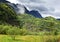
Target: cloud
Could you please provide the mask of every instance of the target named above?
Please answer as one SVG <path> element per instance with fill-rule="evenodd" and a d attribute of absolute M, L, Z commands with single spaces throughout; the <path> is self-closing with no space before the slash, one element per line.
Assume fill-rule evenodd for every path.
<path fill-rule="evenodd" d="M 25 10 L 23 6 L 21 5 L 17 5 L 18 9 L 19 9 L 18 13 L 24 14 L 25 12 Z"/>
<path fill-rule="evenodd" d="M 14 4 L 18 3 L 18 0 L 6 0 L 12 3 L 16 3 Z"/>
<path fill-rule="evenodd" d="M 50 16 L 52 16 L 56 18 L 60 18 L 60 0 L 7 0 L 13 3 L 18 3 L 24 5 L 30 9 L 31 10 L 38 10 L 41 14 L 43 17 Z"/>

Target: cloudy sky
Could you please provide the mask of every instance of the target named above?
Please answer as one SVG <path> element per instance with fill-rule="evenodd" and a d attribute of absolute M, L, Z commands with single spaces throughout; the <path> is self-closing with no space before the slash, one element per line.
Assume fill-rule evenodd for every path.
<path fill-rule="evenodd" d="M 17 3 L 24 5 L 30 10 L 36 10 L 40 12 L 43 17 L 50 16 L 52 16 L 56 18 L 60 18 L 60 0 L 7 0 L 9 1 L 16 4 Z"/>

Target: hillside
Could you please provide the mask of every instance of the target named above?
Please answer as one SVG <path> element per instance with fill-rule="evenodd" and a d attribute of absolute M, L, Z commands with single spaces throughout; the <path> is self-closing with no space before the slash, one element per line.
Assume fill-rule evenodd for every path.
<path fill-rule="evenodd" d="M 23 27 L 21 28 L 25 28 L 31 31 L 36 32 L 41 31 L 45 31 L 49 32 L 52 31 L 52 32 L 57 30 L 58 32 L 60 29 L 60 23 L 59 25 L 60 21 L 55 19 L 56 18 L 51 17 L 51 16 L 43 18 L 36 18 L 32 16 L 25 14 L 21 15 L 23 14 L 18 15 L 18 16 L 21 21 L 23 21 Z"/>
<path fill-rule="evenodd" d="M 11 7 L 6 3 L 0 3 L 0 21 L 2 21 L 3 24 L 5 22 L 12 25 L 18 25 L 17 16 L 16 12 L 14 11 L 12 7 Z M 1 23 L 2 22 L 0 22 L 0 23 Z"/>
<path fill-rule="evenodd" d="M 19 4 L 10 3 L 9 1 L 5 0 L 0 0 L 0 42 L 60 42 L 60 19 L 57 19 L 51 16 L 45 17 L 43 18 L 40 13 L 41 12 L 39 12 L 35 10 L 33 10 L 29 11 L 26 7 Z M 48 9 L 47 11 L 43 8 L 40 10 L 45 11 L 48 13 L 49 13 Z M 35 8 L 35 3 L 34 6 Z M 25 0 L 21 0 L 23 1 Z M 19 9 L 18 7 L 19 5 Z M 37 6 L 36 8 L 38 8 Z"/>
<path fill-rule="evenodd" d="M 23 31 L 22 33 L 25 33 L 27 31 L 29 32 L 27 34 L 37 34 L 41 32 L 45 32 L 45 34 L 47 33 L 47 34 L 55 34 L 56 33 L 57 34 L 58 32 L 60 32 L 59 30 L 60 30 L 60 24 L 59 23 L 60 23 L 60 21 L 55 19 L 55 18 L 50 16 L 49 17 L 45 17 L 45 18 L 37 18 L 29 14 L 17 14 L 14 9 L 6 3 L 0 3 L 0 24 L 2 27 L 4 29 L 5 26 L 4 25 L 5 25 L 10 28 L 10 26 L 12 26 L 13 30 L 16 30 L 14 28 L 19 28 L 19 29 L 22 29 Z M 3 30 L 2 32 L 4 32 Z M 15 26 L 15 27 L 14 26 Z M 6 31 L 5 31 L 6 32 Z M 32 32 L 32 33 L 31 33 Z M 34 32 L 34 33 L 33 32 Z M 35 32 L 36 32 L 36 33 Z"/>

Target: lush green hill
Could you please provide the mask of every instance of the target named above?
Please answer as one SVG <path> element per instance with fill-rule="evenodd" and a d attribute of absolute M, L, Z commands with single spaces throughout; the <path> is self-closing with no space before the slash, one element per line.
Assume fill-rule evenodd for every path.
<path fill-rule="evenodd" d="M 60 28 L 60 23 L 59 25 L 60 22 L 60 21 L 59 21 L 52 17 L 51 16 L 43 18 L 36 18 L 30 15 L 24 14 L 20 14 L 19 16 L 18 14 L 19 21 L 20 19 L 23 23 L 23 24 L 22 28 L 26 28 L 25 29 L 30 31 L 33 32 L 51 32 L 51 34 L 56 33 L 54 32 L 59 32 Z"/>
<path fill-rule="evenodd" d="M 14 26 L 16 26 L 18 28 L 18 25 L 20 29 L 22 29 L 23 31 L 21 31 L 22 34 L 25 33 L 26 31 L 28 31 L 28 34 L 32 32 L 35 32 L 35 33 L 41 33 L 41 32 L 45 32 L 45 35 L 46 33 L 49 34 L 50 33 L 50 34 L 58 34 L 60 32 L 59 30 L 60 30 L 60 21 L 55 19 L 56 19 L 50 16 L 49 17 L 45 17 L 45 18 L 37 18 L 32 16 L 32 15 L 28 15 L 28 14 L 18 14 L 14 11 L 14 9 L 8 5 L 7 3 L 0 3 L 0 25 L 2 25 L 3 24 L 3 26 L 2 27 L 4 30 L 2 32 L 6 32 L 4 31 L 6 29 L 4 25 L 6 25 L 7 24 L 7 29 L 9 26 L 8 25 L 12 25 L 12 28 L 15 28 Z M 32 33 L 33 35 L 34 33 Z M 1 26 L 0 26 L 1 27 Z M 5 29 L 4 29 L 5 28 Z M 10 28 L 11 29 L 11 28 Z M 16 29 L 15 30 L 16 30 Z"/>
<path fill-rule="evenodd" d="M 12 25 L 18 25 L 17 17 L 16 12 L 12 9 L 14 8 L 10 7 L 7 3 L 0 3 L 0 21 L 3 21 L 1 22 L 0 23 L 0 24 L 4 22 L 5 22 Z"/>
<path fill-rule="evenodd" d="M 57 20 L 53 17 L 49 16 L 49 17 L 42 18 L 38 18 L 31 16 L 33 15 L 23 14 L 17 14 L 12 7 L 11 7 L 6 3 L 0 3 L 0 42 L 60 42 L 60 35 L 59 37 L 60 33 L 60 20 Z M 8 35 L 9 35 L 9 36 L 8 37 Z M 25 37 L 25 35 L 26 35 L 26 36 Z"/>

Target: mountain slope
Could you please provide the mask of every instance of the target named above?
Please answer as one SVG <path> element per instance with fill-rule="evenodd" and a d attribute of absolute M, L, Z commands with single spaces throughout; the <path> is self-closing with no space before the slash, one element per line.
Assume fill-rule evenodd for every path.
<path fill-rule="evenodd" d="M 29 11 L 24 5 L 23 7 L 26 14 L 29 14 L 33 16 L 38 18 L 42 18 L 41 14 L 37 11 L 35 10 Z M 0 4 L 1 2 L 6 3 L 12 7 L 16 12 L 21 11 L 18 7 L 17 5 L 19 5 L 19 7 L 21 7 L 20 4 L 17 4 L 11 3 L 5 0 L 0 0 Z"/>
<path fill-rule="evenodd" d="M 0 3 L 0 21 L 8 23 L 12 25 L 17 25 L 18 24 L 17 20 L 17 16 L 15 11 L 13 10 L 14 9 L 7 4 L 5 3 Z"/>

